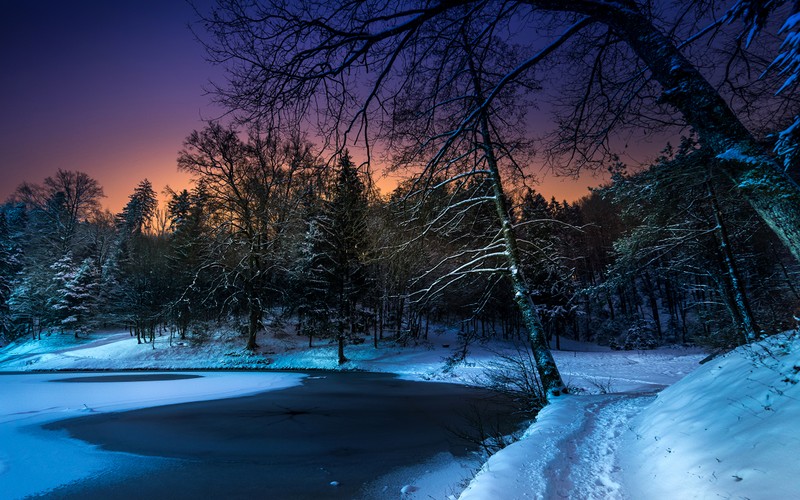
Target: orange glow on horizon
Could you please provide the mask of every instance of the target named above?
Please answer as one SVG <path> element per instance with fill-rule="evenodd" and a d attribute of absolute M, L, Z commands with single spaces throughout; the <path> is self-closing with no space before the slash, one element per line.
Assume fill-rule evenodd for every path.
<path fill-rule="evenodd" d="M 58 168 L 82 171 L 98 181 L 104 190 L 106 197 L 102 202 L 103 207 L 114 213 L 119 213 L 138 184 L 146 178 L 151 182 L 163 205 L 167 200 L 164 191 L 167 186 L 176 191 L 186 188 L 190 189 L 193 184 L 190 174 L 178 171 L 176 161 L 180 140 L 175 142 L 165 141 L 149 150 L 139 147 L 130 148 L 126 151 L 108 150 L 83 151 L 79 154 L 66 155 L 59 164 L 47 163 L 53 165 L 52 171 L 44 172 L 40 169 L 30 169 L 20 172 L 4 172 L 0 186 L 0 197 L 3 201 L 23 182 L 41 183 L 45 177 L 53 175 Z M 547 199 L 554 197 L 559 201 L 573 202 L 589 194 L 588 187 L 599 185 L 607 181 L 607 176 L 585 173 L 578 178 L 557 177 L 552 174 L 539 174 L 539 183 L 533 184 L 533 188 Z M 375 185 L 384 197 L 392 192 L 406 176 L 397 174 L 385 175 L 376 167 L 374 174 Z"/>

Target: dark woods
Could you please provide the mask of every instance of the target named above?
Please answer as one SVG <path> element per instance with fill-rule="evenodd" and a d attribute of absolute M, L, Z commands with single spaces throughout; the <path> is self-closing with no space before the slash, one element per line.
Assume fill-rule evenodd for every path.
<path fill-rule="evenodd" d="M 376 194 L 368 170 L 358 168 L 346 151 L 327 169 L 303 140 L 242 135 L 216 124 L 190 135 L 179 157 L 179 167 L 196 175 L 193 189 L 167 192 L 167 204 L 160 209 L 154 189 L 146 179 L 135 188 L 121 214 L 101 210 L 102 188 L 84 173 L 60 171 L 40 184 L 23 184 L 2 207 L 0 222 L 0 318 L 5 339 L 59 332 L 79 337 L 99 328 L 127 326 L 141 344 L 151 344 L 158 333 L 177 340 L 198 339 L 220 324 L 240 330 L 243 348 L 258 349 L 258 337 L 272 325 L 289 324 L 313 346 L 315 340 L 336 341 L 341 362 L 345 362 L 347 343 L 414 343 L 433 335 L 433 325 L 458 324 L 465 340 L 528 338 L 515 298 L 502 245 L 498 245 L 495 205 L 481 202 L 488 187 L 478 177 L 456 189 L 445 183 L 416 200 L 407 195 L 410 180 L 386 198 Z M 714 162 L 687 140 L 678 150 L 666 150 L 653 167 L 634 175 L 616 175 L 614 182 L 574 203 L 547 200 L 534 190 L 514 185 L 507 197 L 525 276 L 550 346 L 558 349 L 562 338 L 591 341 L 623 349 L 641 349 L 669 343 L 697 343 L 725 349 L 793 326 L 792 315 L 800 303 L 797 266 L 788 252 L 714 167 Z M 448 221 L 441 207 L 461 207 Z"/>

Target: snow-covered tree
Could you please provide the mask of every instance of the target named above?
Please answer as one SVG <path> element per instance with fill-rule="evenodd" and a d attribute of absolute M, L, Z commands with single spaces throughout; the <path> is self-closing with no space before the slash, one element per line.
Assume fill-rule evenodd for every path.
<path fill-rule="evenodd" d="M 299 242 L 293 262 L 291 277 L 292 289 L 291 296 L 292 306 L 298 317 L 300 332 L 306 334 L 309 338 L 309 348 L 313 345 L 313 337 L 325 337 L 333 326 L 331 315 L 327 301 L 328 292 L 325 273 L 319 264 L 322 258 L 319 246 L 321 239 L 318 217 L 318 213 L 306 212 L 306 229 L 303 235 L 303 239 Z"/>
<path fill-rule="evenodd" d="M 735 188 L 718 171 L 713 157 L 690 140 L 685 140 L 677 150 L 668 149 L 652 168 L 630 176 L 618 176 L 613 184 L 601 192 L 613 200 L 629 225 L 628 232 L 614 242 L 616 260 L 608 267 L 609 280 L 596 288 L 594 292 L 614 293 L 615 288 L 622 285 L 632 287 L 636 296 L 644 296 L 650 306 L 653 329 L 661 333 L 659 315 L 665 308 L 672 320 L 669 330 L 678 331 L 685 341 L 691 322 L 694 336 L 716 346 L 729 346 L 753 341 L 765 331 L 772 333 L 781 330 L 769 311 L 775 307 L 768 303 L 780 302 L 789 310 L 797 297 L 782 279 L 788 275 L 784 256 L 769 247 L 776 242 L 739 198 Z"/>
<path fill-rule="evenodd" d="M 55 312 L 59 327 L 65 331 L 73 331 L 75 338 L 88 333 L 96 310 L 97 291 L 99 283 L 99 273 L 92 260 L 88 258 L 77 264 L 73 262 L 72 256 L 68 254 L 52 266 L 54 273 L 53 279 L 55 283 L 53 290 L 53 295 L 50 299 L 50 306 Z"/>
<path fill-rule="evenodd" d="M 779 69 L 781 75 L 785 75 L 786 79 L 782 86 L 778 89 L 778 93 L 785 92 L 789 93 L 800 87 L 800 3 L 795 2 L 794 11 L 788 18 L 779 32 L 785 35 L 785 39 L 781 47 L 781 52 L 775 59 L 773 65 Z M 800 168 L 800 115 L 798 115 L 790 126 L 778 133 L 778 137 L 774 149 L 775 153 L 783 160 L 785 170 Z"/>
<path fill-rule="evenodd" d="M 8 339 L 16 337 L 17 333 L 11 313 L 10 300 L 13 292 L 17 274 L 21 269 L 21 250 L 15 236 L 13 227 L 16 216 L 19 212 L 19 208 L 11 205 L 1 205 L 0 210 L 0 335 Z"/>

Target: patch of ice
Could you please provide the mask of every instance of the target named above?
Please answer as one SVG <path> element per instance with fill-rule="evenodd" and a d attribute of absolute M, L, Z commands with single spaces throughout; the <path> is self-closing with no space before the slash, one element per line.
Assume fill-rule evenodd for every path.
<path fill-rule="evenodd" d="M 125 467 L 129 460 L 127 454 L 103 451 L 91 445 L 41 429 L 40 425 L 50 421 L 83 415 L 87 412 L 104 411 L 121 411 L 177 403 L 234 397 L 290 387 L 301 383 L 303 374 L 273 373 L 214 373 L 204 373 L 200 378 L 154 381 L 93 383 L 89 382 L 53 383 L 54 380 L 74 377 L 74 374 L 0 374 L 0 442 L 2 446 L 0 463 L 6 464 L 0 470 L 0 490 L 3 500 L 19 498 L 40 494 L 64 484 L 120 467 Z"/>

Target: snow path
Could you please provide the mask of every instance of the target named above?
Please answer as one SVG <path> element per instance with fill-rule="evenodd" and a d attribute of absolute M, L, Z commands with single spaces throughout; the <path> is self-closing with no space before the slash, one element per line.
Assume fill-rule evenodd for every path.
<path fill-rule="evenodd" d="M 545 477 L 551 478 L 544 496 L 546 498 L 618 499 L 627 499 L 617 456 L 617 452 L 623 433 L 630 431 L 630 420 L 654 400 L 654 395 L 631 395 L 602 396 L 585 405 L 580 425 L 571 436 L 565 436 L 565 445 L 559 448 L 560 452 L 545 470 Z"/>
<path fill-rule="evenodd" d="M 628 393 L 590 396 L 567 396 L 560 398 L 545 408 L 523 438 L 489 459 L 477 477 L 461 496 L 462 500 L 494 498 L 515 499 L 629 499 L 618 459 L 619 445 L 624 442 L 624 434 L 632 432 L 630 421 L 656 399 L 653 393 Z"/>

